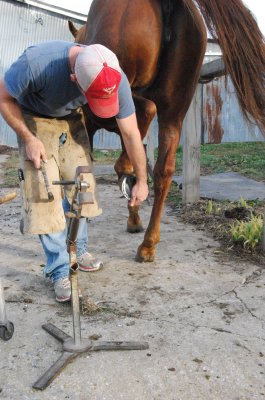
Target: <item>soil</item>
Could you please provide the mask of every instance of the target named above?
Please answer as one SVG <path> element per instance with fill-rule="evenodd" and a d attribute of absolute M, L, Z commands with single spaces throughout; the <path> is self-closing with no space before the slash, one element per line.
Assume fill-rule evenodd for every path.
<path fill-rule="evenodd" d="M 223 254 L 225 258 L 228 254 L 238 260 L 249 260 L 256 263 L 261 266 L 265 266 L 265 255 L 261 247 L 261 243 L 253 249 L 246 247 L 244 247 L 243 242 L 234 242 L 231 237 L 230 228 L 233 222 L 238 221 L 249 221 L 253 215 L 256 216 L 260 215 L 263 216 L 264 208 L 264 203 L 252 204 L 252 206 L 243 207 L 239 206 L 234 203 L 214 202 L 214 210 L 207 214 L 208 199 L 202 199 L 197 203 L 190 206 L 184 207 L 181 210 L 171 205 L 173 212 L 179 215 L 180 219 L 186 224 L 192 224 L 199 230 L 204 231 L 220 242 L 220 258 Z"/>
<path fill-rule="evenodd" d="M 83 294 L 81 313 L 81 336 L 97 342 L 107 340 L 114 341 L 131 340 L 148 342 L 150 349 L 138 351 L 89 352 L 82 354 L 61 372 L 45 391 L 40 392 L 32 388 L 33 383 L 61 356 L 61 344 L 42 329 L 43 323 L 51 323 L 72 336 L 72 316 L 70 304 L 56 304 L 52 283 L 43 278 L 42 273 L 45 259 L 38 237 L 21 235 L 19 231 L 20 211 L 20 201 L 19 194 L 12 202 L 0 205 L 0 276 L 4 289 L 8 319 L 15 324 L 15 332 L 11 340 L 4 342 L 0 340 L 0 397 L 7 400 L 56 400 L 60 399 L 83 400 L 211 400 L 262 399 L 265 395 L 264 372 L 265 313 L 264 302 L 265 270 L 255 260 L 226 249 L 209 231 L 211 217 L 202 212 L 202 203 L 182 211 L 166 204 L 161 221 L 161 240 L 157 247 L 156 259 L 153 263 L 139 264 L 134 260 L 137 248 L 142 241 L 144 233 L 130 234 L 126 232 L 127 202 L 121 195 L 114 174 L 97 177 L 104 214 L 89 221 L 89 250 L 102 259 L 104 266 L 103 270 L 93 273 L 79 272 L 79 286 Z M 140 212 L 145 228 L 150 218 L 151 206 L 145 201 Z M 10 188 L 0 189 L 0 196 L 9 192 Z"/>

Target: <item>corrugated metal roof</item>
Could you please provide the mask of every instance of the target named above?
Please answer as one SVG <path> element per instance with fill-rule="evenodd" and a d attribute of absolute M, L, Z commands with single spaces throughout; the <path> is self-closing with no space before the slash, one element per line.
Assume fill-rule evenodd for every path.
<path fill-rule="evenodd" d="M 0 78 L 2 78 L 5 72 L 9 67 L 18 57 L 22 53 L 25 48 L 33 44 L 49 40 L 64 40 L 73 41 L 73 38 L 68 28 L 67 20 L 71 18 L 78 29 L 84 22 L 79 19 L 74 18 L 34 6 L 22 1 L 12 0 L 0 0 Z M 15 146 L 17 145 L 16 135 L 0 115 L 0 143 Z"/>
<path fill-rule="evenodd" d="M 45 10 L 53 12 L 58 14 L 63 15 L 74 18 L 80 20 L 86 21 L 87 17 L 87 13 L 81 13 L 61 7 L 58 6 L 49 1 L 31 0 L 13 0 L 20 3 L 21 3 L 30 5 Z M 89 2 L 91 3 L 93 1 L 92 0 Z M 87 10 L 87 5 L 86 8 Z"/>

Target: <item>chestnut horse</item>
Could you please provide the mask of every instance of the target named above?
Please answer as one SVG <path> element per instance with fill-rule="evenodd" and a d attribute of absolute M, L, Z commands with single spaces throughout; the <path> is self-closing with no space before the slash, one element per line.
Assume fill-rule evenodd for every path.
<path fill-rule="evenodd" d="M 98 43 L 106 46 L 116 53 L 123 70 L 126 74 L 131 86 L 135 104 L 138 123 L 142 138 L 146 135 L 150 123 L 157 112 L 159 131 L 158 158 L 154 168 L 154 201 L 150 221 L 142 244 L 138 247 L 137 257 L 138 261 L 153 261 L 155 256 L 155 247 L 160 239 L 160 220 L 164 201 L 167 195 L 175 169 L 175 156 L 181 133 L 183 120 L 193 97 L 199 78 L 207 41 L 205 24 L 213 37 L 217 39 L 221 48 L 226 69 L 232 80 L 244 115 L 253 120 L 265 131 L 265 93 L 264 88 L 265 66 L 265 49 L 263 37 L 252 15 L 240 0 L 94 0 L 91 5 L 86 24 L 79 32 L 74 32 L 77 41 L 88 45 Z M 119 133 L 114 119 L 103 120 L 95 117 L 87 107 L 87 127 L 91 139 L 97 129 L 102 128 Z M 133 173 L 131 165 L 123 146 L 123 151 L 114 168 L 119 176 Z M 128 231 L 135 232 L 142 229 L 138 208 L 129 208 Z"/>

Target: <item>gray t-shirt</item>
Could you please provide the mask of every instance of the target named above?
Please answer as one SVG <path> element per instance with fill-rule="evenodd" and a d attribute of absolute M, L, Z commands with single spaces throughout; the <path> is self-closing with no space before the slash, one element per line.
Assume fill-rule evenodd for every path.
<path fill-rule="evenodd" d="M 69 62 L 69 49 L 76 44 L 63 41 L 51 41 L 42 43 L 30 47 L 26 49 L 16 62 L 14 62 L 5 74 L 4 79 L 7 90 L 12 97 L 16 98 L 23 110 L 36 114 L 53 117 L 63 117 L 69 114 L 74 110 L 87 103 L 85 97 L 80 91 L 76 83 L 71 81 L 70 76 L 71 72 Z M 130 86 L 126 76 L 122 71 L 122 79 L 119 88 L 119 112 L 116 117 L 120 119 L 128 117 L 135 112 Z"/>

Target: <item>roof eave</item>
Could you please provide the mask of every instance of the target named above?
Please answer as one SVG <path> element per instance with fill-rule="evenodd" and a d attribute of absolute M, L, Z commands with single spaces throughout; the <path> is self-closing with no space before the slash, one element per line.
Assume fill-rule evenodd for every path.
<path fill-rule="evenodd" d="M 62 15 L 76 19 L 86 21 L 87 18 L 87 14 L 84 14 L 73 11 L 60 7 L 45 3 L 39 0 L 14 0 L 17 2 L 30 5 L 38 8 L 53 12 Z"/>

